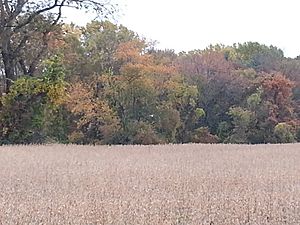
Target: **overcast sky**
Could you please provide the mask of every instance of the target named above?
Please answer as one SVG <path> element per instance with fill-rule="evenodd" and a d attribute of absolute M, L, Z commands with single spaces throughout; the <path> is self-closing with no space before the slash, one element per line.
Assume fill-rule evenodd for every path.
<path fill-rule="evenodd" d="M 158 41 L 158 47 L 163 49 L 165 48 L 174 49 L 177 51 L 188 51 L 194 49 L 202 49 L 206 47 L 210 44 L 222 43 L 228 45 L 239 42 L 254 41 L 269 45 L 274 45 L 282 49 L 287 57 L 294 57 L 300 55 L 300 28 L 299 24 L 300 18 L 300 0 L 187 0 L 183 1 L 175 0 L 113 0 L 118 3 L 121 10 L 120 14 L 117 18 L 117 22 L 122 24 L 143 36 L 149 39 Z M 74 14 L 70 11 L 68 14 L 68 19 L 78 24 L 83 25 L 94 17 L 81 13 Z"/>

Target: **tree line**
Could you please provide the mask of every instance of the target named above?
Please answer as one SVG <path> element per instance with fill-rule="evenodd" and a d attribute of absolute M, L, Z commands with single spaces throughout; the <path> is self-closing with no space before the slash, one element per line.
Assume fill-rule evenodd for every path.
<path fill-rule="evenodd" d="M 49 1 L 49 4 L 29 7 L 16 16 L 16 4 L 1 8 L 1 29 L 0 38 L 1 44 L 0 69 L 1 73 L 0 130 L 0 144 L 59 143 L 94 144 L 152 144 L 175 143 L 277 143 L 296 142 L 300 140 L 300 58 L 286 58 L 279 48 L 254 42 L 240 43 L 231 46 L 219 45 L 212 45 L 202 50 L 176 53 L 172 50 L 161 50 L 156 48 L 154 44 L 125 27 L 106 20 L 92 21 L 83 27 L 59 23 L 61 8 L 67 4 L 72 4 L 77 7 L 90 7 L 92 3 L 97 5 L 96 11 L 103 11 L 104 5 L 96 1 Z M 46 14 L 36 12 L 53 6 L 59 10 Z M 113 8 L 104 8 L 108 11 Z"/>

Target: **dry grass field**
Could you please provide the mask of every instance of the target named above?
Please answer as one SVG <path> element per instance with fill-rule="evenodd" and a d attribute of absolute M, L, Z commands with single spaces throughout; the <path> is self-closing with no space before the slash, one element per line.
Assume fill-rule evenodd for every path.
<path fill-rule="evenodd" d="M 300 224 L 300 144 L 243 146 L 233 145 L 191 145 L 141 146 L 100 146 L 92 147 L 53 145 L 45 146 L 14 146 L 0 147 L 0 224 L 6 225 L 25 224 L 95 224 L 132 225 L 137 224 L 172 225 L 178 224 L 221 225 L 249 224 L 265 225 Z"/>

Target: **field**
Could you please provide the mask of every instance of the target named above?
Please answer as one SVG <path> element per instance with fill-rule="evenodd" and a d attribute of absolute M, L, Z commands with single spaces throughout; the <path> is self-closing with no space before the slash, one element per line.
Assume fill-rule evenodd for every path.
<path fill-rule="evenodd" d="M 186 224 L 232 225 L 239 224 L 276 225 L 289 224 L 300 225 L 300 144 L 250 146 L 246 145 L 191 145 L 141 146 L 93 146 L 89 147 L 77 146 L 50 145 L 46 146 L 13 146 L 0 147 L 0 224 L 6 225 L 25 224 L 131 224 L 153 224 L 157 225 Z"/>

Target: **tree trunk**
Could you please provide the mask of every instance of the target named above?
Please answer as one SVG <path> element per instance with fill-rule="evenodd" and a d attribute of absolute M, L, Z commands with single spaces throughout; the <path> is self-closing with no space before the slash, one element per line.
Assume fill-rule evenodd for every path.
<path fill-rule="evenodd" d="M 6 52 L 3 49 L 2 53 L 2 57 L 4 66 L 4 70 L 5 74 L 4 73 L 5 85 L 4 92 L 6 93 L 8 92 L 16 77 L 15 76 L 15 72 L 14 57 L 10 54 L 12 53 Z"/>

